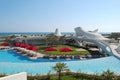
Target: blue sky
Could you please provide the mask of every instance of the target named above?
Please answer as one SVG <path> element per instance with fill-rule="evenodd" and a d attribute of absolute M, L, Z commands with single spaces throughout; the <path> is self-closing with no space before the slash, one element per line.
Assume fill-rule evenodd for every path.
<path fill-rule="evenodd" d="M 83 27 L 83 29 L 87 30 L 91 30 L 98 29 L 100 33 L 101 32 L 120 32 L 120 0 L 0 0 L 0 32 L 53 32 L 57 27 L 60 31 L 65 32 L 74 32 L 74 28 L 79 26 Z"/>

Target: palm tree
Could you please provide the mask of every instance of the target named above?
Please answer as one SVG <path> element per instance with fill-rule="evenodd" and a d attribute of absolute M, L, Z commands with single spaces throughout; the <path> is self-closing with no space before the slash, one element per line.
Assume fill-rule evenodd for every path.
<path fill-rule="evenodd" d="M 108 70 L 103 72 L 102 75 L 105 79 L 106 80 L 114 80 L 115 76 L 113 75 L 115 75 L 113 71 L 112 73 L 108 68 Z"/>
<path fill-rule="evenodd" d="M 61 80 L 61 72 L 69 70 L 68 67 L 67 65 L 66 67 L 66 63 L 56 63 L 56 65 L 52 67 L 53 69 L 54 70 L 58 72 L 58 80 Z"/>

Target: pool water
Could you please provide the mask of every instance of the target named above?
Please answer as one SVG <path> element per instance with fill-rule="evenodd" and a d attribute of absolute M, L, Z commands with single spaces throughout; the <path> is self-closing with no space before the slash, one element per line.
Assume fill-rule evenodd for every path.
<path fill-rule="evenodd" d="M 40 58 L 36 60 L 32 59 L 34 60 L 27 58 L 29 57 L 23 56 L 23 55 L 12 50 L 0 50 L 0 62 L 8 62 L 21 63 L 27 63 L 40 62 L 58 62 L 67 61 L 71 61 L 73 60 L 59 59 L 46 59 Z"/>
<path fill-rule="evenodd" d="M 37 61 L 29 60 L 28 58 L 12 51 L 8 51 L 2 50 L 0 52 L 0 73 L 11 74 L 17 73 L 20 72 L 24 72 L 24 71 L 28 73 L 29 74 L 47 74 L 50 70 L 53 74 L 53 72 L 56 72 L 52 70 L 52 66 L 53 66 L 59 61 L 43 60 L 45 59 L 41 60 L 43 59 Z M 78 72 L 78 71 L 90 73 L 101 73 L 106 70 L 108 69 L 118 74 L 120 74 L 120 60 L 117 58 L 113 56 L 109 56 L 109 57 L 100 58 L 96 59 L 85 60 L 69 61 L 64 60 L 61 62 L 67 63 L 67 66 L 68 64 L 70 70 L 74 72 Z"/>

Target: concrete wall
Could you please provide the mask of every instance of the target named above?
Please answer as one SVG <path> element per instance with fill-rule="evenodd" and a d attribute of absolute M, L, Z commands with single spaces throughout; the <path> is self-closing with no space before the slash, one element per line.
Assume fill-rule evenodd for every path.
<path fill-rule="evenodd" d="M 23 72 L 16 74 L 4 77 L 0 78 L 0 80 L 27 80 L 27 73 L 26 72 Z"/>

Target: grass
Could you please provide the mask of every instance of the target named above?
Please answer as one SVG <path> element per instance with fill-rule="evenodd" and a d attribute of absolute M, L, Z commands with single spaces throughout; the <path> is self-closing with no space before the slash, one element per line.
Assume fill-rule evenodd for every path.
<path fill-rule="evenodd" d="M 0 44 L 2 43 L 1 41 Z"/>
<path fill-rule="evenodd" d="M 47 46 L 39 46 L 40 50 L 38 51 L 41 53 L 53 55 L 83 55 L 90 54 L 87 50 L 83 51 L 77 51 L 75 50 L 80 48 L 72 46 L 66 45 L 55 45 L 57 46 L 53 46 L 57 48 L 57 51 L 44 51 L 46 47 Z M 60 52 L 60 48 L 62 48 L 63 47 L 69 47 L 73 49 L 73 51 L 69 52 Z"/>
<path fill-rule="evenodd" d="M 70 76 L 63 76 L 62 75 L 61 80 L 88 80 L 86 79 L 79 79 L 81 78 L 78 79 L 74 77 Z M 58 78 L 53 78 L 50 80 L 58 80 Z"/>
<path fill-rule="evenodd" d="M 87 51 L 78 51 L 66 52 L 60 52 L 59 50 L 57 51 L 48 51 L 43 53 L 49 54 L 53 55 L 51 54 L 56 55 L 82 55 L 89 54 L 89 52 Z"/>

